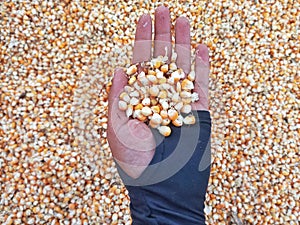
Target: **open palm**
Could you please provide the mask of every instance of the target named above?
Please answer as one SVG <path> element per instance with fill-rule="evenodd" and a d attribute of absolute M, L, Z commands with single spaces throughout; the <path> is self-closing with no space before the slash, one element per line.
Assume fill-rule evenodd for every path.
<path fill-rule="evenodd" d="M 128 118 L 123 111 L 118 108 L 118 102 L 119 96 L 127 82 L 127 77 L 123 69 L 116 69 L 114 75 L 112 86 L 109 95 L 108 134 L 107 138 L 114 158 L 119 165 L 127 174 L 133 178 L 138 178 L 149 164 L 153 157 L 155 152 L 156 143 L 150 128 L 144 123 L 138 120 Z M 208 91 L 209 59 L 208 50 L 205 45 L 199 44 L 196 50 L 195 65 L 196 78 L 194 91 L 199 94 L 199 101 L 192 103 L 192 110 L 208 110 Z M 170 14 L 168 8 L 161 6 L 156 9 L 155 16 L 155 23 L 154 46 L 153 57 L 167 54 L 169 59 L 171 59 L 172 50 L 171 37 L 171 31 Z M 183 69 L 186 75 L 191 71 L 191 54 L 190 31 L 189 21 L 184 17 L 180 17 L 176 20 L 175 29 L 175 50 L 177 54 L 176 62 L 178 67 Z M 132 63 L 137 63 L 151 60 L 152 56 L 152 23 L 150 15 L 146 14 L 140 18 L 137 25 Z"/>

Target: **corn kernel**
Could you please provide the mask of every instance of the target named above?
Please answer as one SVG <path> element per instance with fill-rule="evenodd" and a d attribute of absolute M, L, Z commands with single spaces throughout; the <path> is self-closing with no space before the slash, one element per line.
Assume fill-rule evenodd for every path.
<path fill-rule="evenodd" d="M 119 97 L 120 99 L 128 103 L 130 102 L 130 98 L 128 94 L 126 92 L 122 92 Z"/>
<path fill-rule="evenodd" d="M 123 111 L 125 111 L 127 108 L 127 103 L 125 101 L 121 101 L 120 99 L 119 104 L 119 109 Z"/>
<path fill-rule="evenodd" d="M 152 115 L 152 111 L 150 107 L 146 106 L 144 106 L 141 111 L 144 116 L 148 116 Z"/>
<path fill-rule="evenodd" d="M 163 73 L 164 73 L 168 72 L 169 68 L 168 64 L 164 64 L 166 65 L 162 65 L 160 69 Z"/>
<path fill-rule="evenodd" d="M 195 124 L 196 120 L 194 116 L 195 115 L 189 115 L 187 116 L 183 119 L 183 123 L 189 125 Z"/>
<path fill-rule="evenodd" d="M 154 106 L 152 106 L 151 109 L 154 113 L 160 113 L 160 107 L 156 105 Z"/>
<path fill-rule="evenodd" d="M 173 121 L 174 119 L 175 121 L 178 117 L 178 112 L 177 111 L 173 109 L 170 109 L 166 112 L 168 112 L 168 118 Z"/>
<path fill-rule="evenodd" d="M 162 135 L 166 137 L 170 135 L 171 134 L 171 130 L 169 126 L 161 126 L 157 128 L 158 130 Z"/>
<path fill-rule="evenodd" d="M 137 66 L 135 65 L 130 66 L 126 71 L 127 76 L 128 75 L 132 75 L 137 72 Z"/>

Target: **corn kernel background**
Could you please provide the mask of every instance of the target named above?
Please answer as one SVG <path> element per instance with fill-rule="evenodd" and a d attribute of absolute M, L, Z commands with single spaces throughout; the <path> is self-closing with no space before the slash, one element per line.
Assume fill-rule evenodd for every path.
<path fill-rule="evenodd" d="M 0 224 L 130 224 L 129 199 L 115 168 L 106 139 L 107 117 L 107 94 L 112 72 L 115 67 L 130 63 L 136 22 L 143 13 L 150 13 L 153 19 L 155 8 L 159 5 L 158 1 L 107 1 L 53 0 L 11 1 L 5 0 L 0 3 Z M 300 3 L 296 0 L 244 1 L 219 0 L 215 1 L 201 1 L 165 1 L 171 12 L 172 22 L 179 16 L 186 16 L 190 19 L 193 48 L 198 43 L 206 43 L 210 49 L 211 71 L 211 110 L 213 121 L 213 162 L 206 204 L 207 224 L 260 224 L 297 225 L 300 217 L 300 153 L 300 115 L 299 40 Z"/>

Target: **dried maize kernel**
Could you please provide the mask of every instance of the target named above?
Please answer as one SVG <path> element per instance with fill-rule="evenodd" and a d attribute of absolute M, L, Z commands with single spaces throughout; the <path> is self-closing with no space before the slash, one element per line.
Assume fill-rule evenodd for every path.
<path fill-rule="evenodd" d="M 171 128 L 168 126 L 161 126 L 157 128 L 160 133 L 164 136 L 166 137 L 170 135 L 171 133 Z"/>
<path fill-rule="evenodd" d="M 189 125 L 195 124 L 196 120 L 194 114 L 193 116 L 192 114 L 187 116 L 183 119 L 183 123 Z"/>
<path fill-rule="evenodd" d="M 147 122 L 152 128 L 156 128 L 164 136 L 169 136 L 171 133 L 171 129 L 168 125 L 172 122 L 172 124 L 179 127 L 185 124 L 190 125 L 195 123 L 195 117 L 192 115 L 186 116 L 184 119 L 181 113 L 186 114 L 190 113 L 192 108 L 190 104 L 200 99 L 197 93 L 193 93 L 195 76 L 195 72 L 191 71 L 186 78 L 182 69 L 178 68 L 172 57 L 173 62 L 166 64 L 168 57 L 159 56 L 159 57 L 152 59 L 151 62 L 142 62 L 143 71 L 137 74 L 137 64 L 129 67 L 126 72 L 129 77 L 128 84 L 124 87 L 124 91 L 119 95 L 119 108 L 125 112 L 127 117 L 132 117 L 144 122 Z"/>
<path fill-rule="evenodd" d="M 137 66 L 135 65 L 130 66 L 126 71 L 127 76 L 128 75 L 132 75 L 137 72 Z"/>
<path fill-rule="evenodd" d="M 152 111 L 150 107 L 146 106 L 144 106 L 141 111 L 144 116 L 148 116 L 152 115 Z"/>
<path fill-rule="evenodd" d="M 124 101 L 119 101 L 119 109 L 123 111 L 125 111 L 127 108 L 127 103 Z"/>

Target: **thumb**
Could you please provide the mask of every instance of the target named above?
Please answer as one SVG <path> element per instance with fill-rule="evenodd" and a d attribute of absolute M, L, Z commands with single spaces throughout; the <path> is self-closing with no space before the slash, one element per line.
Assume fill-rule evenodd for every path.
<path fill-rule="evenodd" d="M 114 76 L 112 81 L 112 85 L 110 89 L 109 95 L 109 105 L 113 105 L 111 104 L 114 100 L 114 99 L 118 98 L 122 90 L 127 83 L 127 79 L 128 81 L 125 71 L 121 68 L 117 68 L 114 72 Z"/>

